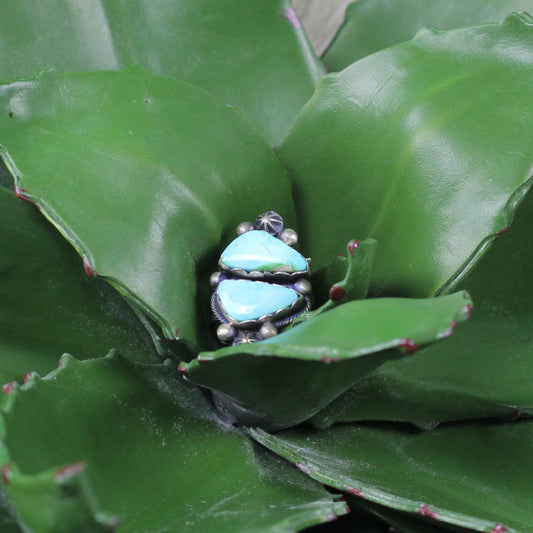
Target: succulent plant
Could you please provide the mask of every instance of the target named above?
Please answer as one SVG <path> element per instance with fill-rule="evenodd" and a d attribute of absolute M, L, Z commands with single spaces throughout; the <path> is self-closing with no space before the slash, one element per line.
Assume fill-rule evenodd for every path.
<path fill-rule="evenodd" d="M 423 532 L 463 529 L 493 533 L 533 531 L 533 386 L 532 195 L 528 193 L 533 179 L 533 17 L 520 9 L 533 9 L 532 1 L 360 0 L 349 6 L 344 23 L 321 59 L 316 56 L 289 0 L 169 0 L 56 3 L 23 0 L 4 5 L 1 23 L 0 153 L 4 162 L 0 175 L 0 374 L 5 384 L 1 406 L 0 449 L 3 481 L 0 530 L 7 533 L 241 531 L 333 530 Z M 299 232 L 298 250 L 311 259 L 315 306 L 278 335 L 259 342 L 219 347 L 210 310 L 210 276 L 238 224 L 273 209 Z"/>

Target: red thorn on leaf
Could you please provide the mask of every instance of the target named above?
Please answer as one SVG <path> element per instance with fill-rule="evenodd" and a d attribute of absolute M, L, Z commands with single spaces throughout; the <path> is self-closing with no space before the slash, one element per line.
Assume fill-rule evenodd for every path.
<path fill-rule="evenodd" d="M 285 9 L 283 14 L 284 16 L 289 22 L 292 27 L 292 28 L 296 29 L 300 28 L 301 24 L 299 19 L 294 8 L 290 7 L 286 8 L 288 9 Z"/>
<path fill-rule="evenodd" d="M 428 430 L 436 429 L 440 424 L 440 422 L 436 421 L 438 422 L 433 422 L 428 424 L 427 427 Z"/>
<path fill-rule="evenodd" d="M 325 518 L 325 522 L 331 522 L 337 520 L 338 517 L 337 514 L 333 513 L 329 513 Z"/>
<path fill-rule="evenodd" d="M 298 469 L 299 469 L 304 473 L 308 475 L 310 475 L 311 472 L 309 468 L 304 464 L 300 462 L 297 462 L 296 465 Z"/>
<path fill-rule="evenodd" d="M 118 516 L 114 516 L 109 519 L 108 518 L 107 524 L 114 532 L 116 529 L 120 524 L 120 519 Z"/>
<path fill-rule="evenodd" d="M 16 384 L 16 383 L 17 382 L 13 381 L 3 385 L 2 388 L 4 394 L 8 394 L 12 392 L 13 391 Z"/>
<path fill-rule="evenodd" d="M 30 200 L 26 194 L 26 190 L 22 188 L 18 188 L 16 184 L 14 188 L 14 193 L 16 197 L 25 201 L 33 205 L 35 205 L 35 203 L 31 200 Z"/>
<path fill-rule="evenodd" d="M 2 465 L 1 472 L 2 470 L 2 477 L 4 485 L 8 486 L 12 477 L 12 474 L 10 466 L 7 462 L 6 464 Z"/>
<path fill-rule="evenodd" d="M 516 420 L 520 417 L 521 413 L 520 410 L 516 409 L 514 409 L 502 417 L 505 421 L 511 422 Z"/>
<path fill-rule="evenodd" d="M 412 339 L 404 338 L 406 339 L 401 339 L 399 345 L 400 347 L 404 348 L 407 353 L 411 354 L 417 351 L 418 350 L 418 346 L 416 342 Z"/>
<path fill-rule="evenodd" d="M 345 514 L 350 514 L 351 512 L 351 510 L 349 506 L 346 506 L 344 512 L 345 510 Z"/>
<path fill-rule="evenodd" d="M 321 361 L 327 364 L 335 363 L 340 361 L 340 358 L 336 358 L 327 356 L 322 356 L 321 359 Z"/>
<path fill-rule="evenodd" d="M 83 258 L 83 266 L 86 273 L 89 277 L 92 277 L 96 275 L 96 270 L 93 269 L 89 263 L 90 262 L 86 259 L 88 258 Z"/>
<path fill-rule="evenodd" d="M 329 294 L 329 298 L 333 301 L 337 301 L 342 300 L 345 295 L 345 291 L 339 286 L 337 285 L 333 285 L 330 289 Z"/>
<path fill-rule="evenodd" d="M 489 533 L 503 533 L 507 531 L 507 527 L 499 523 L 495 525 L 496 526 L 492 529 L 491 529 Z"/>
<path fill-rule="evenodd" d="M 175 339 L 178 340 L 179 338 L 180 328 L 176 328 L 174 334 Z"/>
<path fill-rule="evenodd" d="M 79 463 L 74 463 L 66 466 L 56 471 L 54 477 L 55 481 L 63 481 L 70 478 L 75 476 L 82 472 L 85 468 L 85 464 L 81 462 L 77 462 Z"/>
<path fill-rule="evenodd" d="M 186 374 L 188 373 L 188 369 L 180 363 L 178 366 L 178 371 L 184 374 Z"/>
<path fill-rule="evenodd" d="M 509 225 L 503 228 L 495 235 L 495 239 L 499 238 L 500 237 L 509 230 L 510 226 Z"/>
<path fill-rule="evenodd" d="M 471 304 L 467 304 L 463 309 L 466 319 L 469 319 L 471 316 L 473 305 Z"/>
<path fill-rule="evenodd" d="M 364 495 L 362 491 L 355 488 L 351 486 L 348 486 L 346 490 L 351 494 L 359 497 L 363 497 Z"/>
<path fill-rule="evenodd" d="M 348 244 L 348 249 L 351 257 L 353 257 L 354 249 L 355 251 L 358 247 L 359 249 L 359 241 L 357 240 L 351 240 Z"/>
<path fill-rule="evenodd" d="M 437 518 L 437 514 L 428 507 L 427 504 L 423 504 L 418 508 L 417 513 L 418 513 L 424 516 L 432 518 Z"/>
<path fill-rule="evenodd" d="M 34 372 L 28 372 L 24 377 L 24 383 L 27 383 L 30 379 L 36 375 L 36 373 Z"/>

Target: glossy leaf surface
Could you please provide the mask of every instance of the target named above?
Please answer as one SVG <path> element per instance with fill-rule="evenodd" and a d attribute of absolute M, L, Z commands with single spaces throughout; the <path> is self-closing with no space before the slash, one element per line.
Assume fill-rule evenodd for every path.
<path fill-rule="evenodd" d="M 424 300 L 390 299 L 358 300 L 344 304 L 265 341 L 223 348 L 215 352 L 201 353 L 198 358 L 182 368 L 193 382 L 220 392 L 237 402 L 237 417 L 247 422 L 258 419 L 269 427 L 278 428 L 294 425 L 314 414 L 366 374 L 386 361 L 414 351 L 420 346 L 450 335 L 456 323 L 466 318 L 470 308 L 470 301 L 464 292 L 445 297 Z"/>
<path fill-rule="evenodd" d="M 163 74 L 202 86 L 228 103 L 243 108 L 248 119 L 272 144 L 277 143 L 303 105 L 312 94 L 317 77 L 323 74 L 324 69 L 310 47 L 288 0 L 224 0 L 97 0 L 80 4 L 44 3 L 35 0 L 24 0 L 4 6 L 0 30 L 1 57 L 0 62 L 1 80 L 33 75 L 46 66 L 65 71 L 121 69 L 131 64 L 138 64 L 157 74 Z"/>
<path fill-rule="evenodd" d="M 484 23 L 499 22 L 514 11 L 527 11 L 533 14 L 533 0 L 448 0 L 444 2 L 440 0 L 358 0 L 348 6 L 343 24 L 323 56 L 323 59 L 329 71 L 337 71 L 366 56 L 383 49 L 413 38 L 421 28 L 433 27 L 442 30 L 479 25 Z"/>
<path fill-rule="evenodd" d="M 0 383 L 21 379 L 29 372 L 33 371 L 45 374 L 56 368 L 60 356 L 67 351 L 75 352 L 80 359 L 104 356 L 112 348 L 120 349 L 129 359 L 147 362 L 157 360 L 157 354 L 151 339 L 141 323 L 129 306 L 116 291 L 102 281 L 89 278 L 83 270 L 81 260 L 72 248 L 33 206 L 15 197 L 12 191 L 0 187 L 0 313 Z"/>
<path fill-rule="evenodd" d="M 326 520 L 345 512 L 345 502 L 334 503 L 331 495 L 281 460 L 257 447 L 243 434 L 225 427 L 210 412 L 202 395 L 185 387 L 172 368 L 134 365 L 119 356 L 109 356 L 104 359 L 79 362 L 70 357 L 64 358 L 62 368 L 42 380 L 36 379 L 11 393 L 3 409 L 7 436 L 4 440 L 10 455 L 10 468 L 25 475 L 25 485 L 20 487 L 15 502 L 17 512 L 25 523 L 35 524 L 35 532 L 59 530 L 45 529 L 37 509 L 28 506 L 45 473 L 58 468 L 83 462 L 88 483 L 100 508 L 119 517 L 121 532 L 188 531 L 294 531 Z M 48 516 L 54 518 L 64 502 L 50 489 Z M 79 503 L 79 497 L 71 497 L 72 506 Z M 15 489 L 9 484 L 5 487 L 8 493 Z"/>
<path fill-rule="evenodd" d="M 198 314 L 209 304 L 197 293 L 196 274 L 201 271 L 200 283 L 208 287 L 208 276 L 216 264 L 222 237 L 228 235 L 239 222 L 256 216 L 267 209 L 275 209 L 291 222 L 292 208 L 289 182 L 273 153 L 259 136 L 254 134 L 239 114 L 200 89 L 171 79 L 152 75 L 139 68 L 131 68 L 124 71 L 63 74 L 48 72 L 35 79 L 3 86 L 0 90 L 0 105 L 5 118 L 0 123 L 0 141 L 3 145 L 2 155 L 16 179 L 19 194 L 32 199 L 83 255 L 87 269 L 106 278 L 161 325 L 167 337 L 196 341 Z"/>
<path fill-rule="evenodd" d="M 275 436 L 260 430 L 251 430 L 252 434 L 258 441 L 297 465 L 311 477 L 336 488 L 384 505 L 448 523 L 480 531 L 493 531 L 528 532 L 533 521 L 531 476 L 533 468 L 531 449 L 533 445 L 533 419 L 511 423 L 481 422 L 461 423 L 446 425 L 429 432 L 422 432 L 402 426 L 358 425 L 341 425 L 322 431 L 296 429 L 283 432 Z"/>
<path fill-rule="evenodd" d="M 470 290 L 475 304 L 472 318 L 447 342 L 425 348 L 411 358 L 386 364 L 359 382 L 356 389 L 351 390 L 334 402 L 315 418 L 314 423 L 320 426 L 348 420 L 390 420 L 411 422 L 428 429 L 441 421 L 469 418 L 492 417 L 515 418 L 521 415 L 533 415 L 533 388 L 530 383 L 533 372 L 533 339 L 531 335 L 533 320 L 533 279 L 530 273 L 533 256 L 531 229 L 533 222 L 533 194 L 529 193 L 520 206 L 510 229 L 500 237 L 462 284 Z"/>
<path fill-rule="evenodd" d="M 312 257 L 315 271 L 326 266 L 337 249 L 355 235 L 360 239 L 371 237 L 379 242 L 370 291 L 374 295 L 426 296 L 451 289 L 501 230 L 508 225 L 515 205 L 524 194 L 533 164 L 533 58 L 529 52 L 533 43 L 533 18 L 515 15 L 503 23 L 443 33 L 423 31 L 414 40 L 371 56 L 338 73 L 322 79 L 313 98 L 296 121 L 279 153 L 293 174 L 303 248 Z M 324 190 L 328 193 L 328 203 L 324 202 Z"/>

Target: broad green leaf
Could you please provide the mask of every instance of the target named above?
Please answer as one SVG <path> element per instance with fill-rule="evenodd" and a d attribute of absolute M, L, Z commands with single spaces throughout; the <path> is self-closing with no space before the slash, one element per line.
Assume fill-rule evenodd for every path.
<path fill-rule="evenodd" d="M 495 236 L 508 225 L 515 207 L 530 185 L 533 163 L 533 18 L 516 14 L 501 23 L 442 33 L 425 30 L 413 40 L 373 55 L 336 74 L 325 77 L 286 137 L 279 154 L 292 173 L 303 247 L 312 258 L 315 271 L 326 266 L 337 249 L 355 235 L 358 239 L 374 238 L 379 242 L 370 290 L 370 295 L 425 296 L 450 290 L 491 243 Z"/>
<path fill-rule="evenodd" d="M 5 489 L 13 501 L 21 522 L 32 525 L 34 532 L 55 531 L 53 524 L 66 501 L 49 487 L 42 488 L 41 480 L 58 469 L 74 464 L 70 471 L 80 469 L 79 462 L 83 463 L 87 484 L 100 508 L 119 519 L 121 533 L 150 533 L 161 531 L 252 531 L 291 532 L 342 515 L 346 510 L 345 502 L 337 502 L 321 487 L 295 471 L 283 461 L 257 447 L 243 434 L 230 428 L 214 417 L 201 393 L 185 386 L 173 367 L 134 365 L 118 355 L 111 355 L 103 359 L 79 362 L 69 356 L 64 358 L 61 368 L 43 379 L 36 378 L 11 393 L 4 402 L 5 444 L 10 454 L 9 470 L 12 474 Z M 48 529 L 37 508 L 29 505 L 38 488 L 48 500 Z M 70 505 L 80 505 L 80 496 L 73 492 Z M 15 488 L 11 479 L 20 481 Z"/>
<path fill-rule="evenodd" d="M 60 357 L 66 351 L 71 351 L 81 358 L 103 357 L 112 348 L 120 349 L 129 359 L 147 362 L 157 360 L 156 350 L 142 323 L 121 296 L 103 281 L 89 278 L 84 272 L 81 259 L 55 229 L 28 203 L 16 198 L 12 192 L 0 187 L 0 383 L 21 379 L 29 372 L 47 373 L 55 368 Z"/>
<path fill-rule="evenodd" d="M 251 430 L 251 434 L 262 444 L 295 464 L 314 479 L 336 488 L 386 506 L 443 522 L 475 530 L 496 533 L 526 533 L 530 531 L 533 518 L 531 477 L 532 473 L 533 419 L 527 419 L 512 423 L 484 422 L 480 421 L 444 425 L 430 432 L 423 432 L 405 426 L 365 425 L 339 425 L 327 430 L 295 429 L 271 435 L 259 429 Z"/>
<path fill-rule="evenodd" d="M 265 341 L 228 347 L 214 352 L 202 353 L 189 364 L 182 364 L 181 368 L 191 381 L 222 393 L 221 405 L 237 418 L 246 423 L 260 423 L 272 428 L 286 427 L 297 424 L 308 418 L 326 405 L 370 371 L 387 361 L 415 351 L 418 347 L 450 335 L 456 323 L 465 319 L 471 307 L 466 293 L 459 293 L 449 296 L 424 300 L 392 299 L 357 300 L 344 304 Z"/>
<path fill-rule="evenodd" d="M 5 80 L 34 75 L 37 71 L 50 66 L 62 71 L 104 70 L 125 68 L 131 64 L 139 64 L 154 73 L 166 75 L 202 86 L 226 102 L 244 109 L 248 120 L 273 144 L 277 144 L 301 108 L 312 94 L 316 80 L 325 71 L 309 45 L 289 0 L 167 0 L 98 0 L 82 3 L 43 3 L 38 0 L 21 0 L 4 6 L 0 23 L 0 41 L 2 52 L 0 60 L 0 79 Z"/>
<path fill-rule="evenodd" d="M 470 418 L 491 417 L 515 418 L 521 415 L 533 415 L 533 388 L 530 383 L 533 372 L 533 339 L 531 335 L 533 320 L 533 279 L 530 272 L 533 261 L 533 242 L 531 238 L 531 229 L 533 221 L 533 194 L 529 193 L 519 207 L 511 228 L 500 237 L 461 285 L 471 291 L 475 305 L 472 318 L 448 342 L 426 347 L 412 357 L 386 364 L 364 378 L 354 388 L 338 399 L 316 416 L 313 422 L 320 427 L 351 420 L 389 420 L 411 422 L 428 429 L 442 421 Z"/>
<path fill-rule="evenodd" d="M 290 185 L 280 164 L 271 150 L 238 113 L 199 88 L 132 67 L 124 71 L 61 74 L 49 71 L 31 80 L 14 82 L 0 88 L 0 110 L 6 118 L 0 121 L 0 142 L 3 146 L 2 155 L 15 178 L 18 193 L 36 204 L 83 256 L 87 271 L 105 278 L 160 325 L 168 338 L 178 337 L 190 341 L 198 340 L 198 318 L 208 315 L 209 294 L 201 294 L 196 285 L 209 291 L 209 275 L 216 266 L 222 239 L 228 237 L 238 223 L 271 209 L 290 219 L 292 215 Z"/>
<path fill-rule="evenodd" d="M 410 39 L 422 28 L 433 27 L 444 30 L 500 21 L 513 12 L 524 10 L 533 13 L 533 0 L 527 0 L 358 0 L 348 6 L 343 24 L 323 56 L 323 60 L 330 71 L 337 71 L 370 54 Z"/>

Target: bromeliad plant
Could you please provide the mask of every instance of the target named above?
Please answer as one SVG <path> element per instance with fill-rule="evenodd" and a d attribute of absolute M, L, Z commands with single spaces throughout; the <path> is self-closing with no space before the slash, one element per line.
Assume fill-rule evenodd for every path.
<path fill-rule="evenodd" d="M 350 531 L 360 531 L 372 515 L 401 532 L 442 531 L 456 527 L 493 533 L 533 531 L 532 443 L 533 367 L 531 247 L 533 138 L 533 18 L 514 9 L 533 8 L 532 2 L 361 0 L 350 6 L 345 23 L 320 62 L 314 54 L 288 0 L 196 0 L 54 4 L 25 0 L 2 7 L 0 73 L 5 81 L 0 88 L 0 140 L 3 163 L 0 192 L 0 370 L 4 383 L 0 452 L 3 478 L 2 532 L 296 531 L 343 516 Z M 209 308 L 209 277 L 237 224 L 267 210 L 277 210 L 301 237 L 299 249 L 311 258 L 316 307 L 284 332 L 268 340 L 218 349 Z M 420 26 L 451 28 L 469 25 L 467 29 L 423 30 L 409 40 Z"/>

